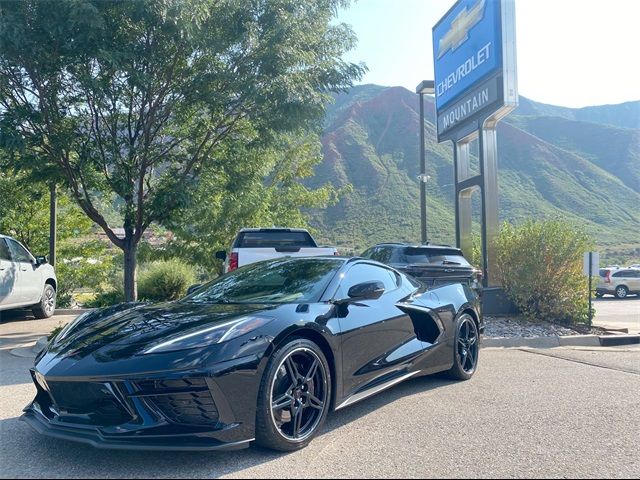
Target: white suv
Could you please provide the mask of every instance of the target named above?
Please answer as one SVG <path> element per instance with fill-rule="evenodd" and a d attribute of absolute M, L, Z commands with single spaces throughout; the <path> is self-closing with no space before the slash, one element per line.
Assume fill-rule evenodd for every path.
<path fill-rule="evenodd" d="M 614 295 L 618 298 L 626 298 L 628 294 L 635 294 L 640 295 L 640 269 L 631 268 L 619 269 L 604 268 L 599 270 L 600 279 L 596 289 L 596 296 L 601 297 L 606 294 L 610 294 Z"/>
<path fill-rule="evenodd" d="M 35 257 L 21 244 L 13 238 L 0 234 L 0 311 L 18 308 L 31 307 L 35 317 L 40 319 L 51 317 L 55 311 L 57 283 L 54 268 L 48 264 L 45 257 Z"/>

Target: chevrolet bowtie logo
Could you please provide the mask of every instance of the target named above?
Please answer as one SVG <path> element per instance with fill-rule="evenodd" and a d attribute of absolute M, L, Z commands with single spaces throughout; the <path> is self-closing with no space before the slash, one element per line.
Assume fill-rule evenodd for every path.
<path fill-rule="evenodd" d="M 452 22 L 449 30 L 439 41 L 438 58 L 441 58 L 448 50 L 454 50 L 467 40 L 469 30 L 482 19 L 486 0 L 481 0 L 468 11 L 466 7 L 456 16 Z"/>

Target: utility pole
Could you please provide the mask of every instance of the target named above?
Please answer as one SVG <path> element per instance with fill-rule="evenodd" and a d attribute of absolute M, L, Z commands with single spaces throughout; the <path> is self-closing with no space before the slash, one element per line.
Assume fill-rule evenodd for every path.
<path fill-rule="evenodd" d="M 57 199 L 56 184 L 52 182 L 50 185 L 50 218 L 49 249 L 49 262 L 54 268 L 56 261 L 56 244 L 57 222 Z"/>

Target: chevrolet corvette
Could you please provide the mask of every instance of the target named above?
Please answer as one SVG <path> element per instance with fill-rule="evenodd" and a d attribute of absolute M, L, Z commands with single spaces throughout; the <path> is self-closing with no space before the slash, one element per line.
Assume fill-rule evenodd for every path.
<path fill-rule="evenodd" d="M 201 286 L 181 300 L 161 304 L 127 303 L 83 313 L 59 332 L 36 358 L 31 373 L 37 396 L 25 409 L 22 419 L 42 434 L 61 439 L 83 442 L 101 448 L 165 450 L 205 450 L 245 448 L 252 443 L 286 452 L 304 447 L 317 435 L 330 411 L 342 409 L 409 378 L 441 372 L 456 380 L 470 379 L 478 367 L 479 346 L 483 323 L 479 299 L 470 287 L 460 283 L 429 289 L 411 277 L 370 259 L 333 257 L 283 258 L 248 265 Z"/>

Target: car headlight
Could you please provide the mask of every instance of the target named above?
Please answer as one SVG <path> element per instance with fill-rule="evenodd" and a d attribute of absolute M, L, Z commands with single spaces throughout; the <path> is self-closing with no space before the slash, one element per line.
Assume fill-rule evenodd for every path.
<path fill-rule="evenodd" d="M 235 338 L 250 332 L 267 324 L 274 318 L 253 316 L 245 316 L 232 321 L 206 328 L 184 335 L 168 340 L 149 348 L 143 352 L 144 354 L 169 352 L 203 347 L 214 344 L 218 344 Z"/>

